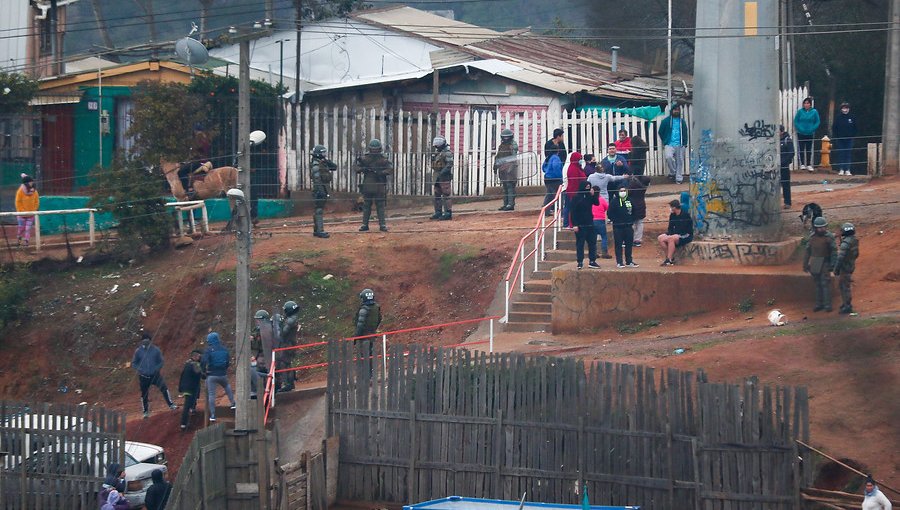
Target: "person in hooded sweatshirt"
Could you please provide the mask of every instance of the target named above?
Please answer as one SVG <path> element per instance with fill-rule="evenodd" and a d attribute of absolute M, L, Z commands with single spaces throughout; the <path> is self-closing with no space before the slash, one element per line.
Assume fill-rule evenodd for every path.
<path fill-rule="evenodd" d="M 151 476 L 153 483 L 147 490 L 145 498 L 145 506 L 146 510 L 163 510 L 168 500 L 172 485 L 164 480 L 163 473 L 159 468 L 152 471 Z"/>
<path fill-rule="evenodd" d="M 563 210 L 563 227 L 569 227 L 571 224 L 571 202 L 580 188 L 581 183 L 587 179 L 581 166 L 582 156 L 579 152 L 573 151 L 570 156 L 570 163 L 566 171 L 567 183 L 566 181 L 565 196 Z"/>
<path fill-rule="evenodd" d="M 216 418 L 215 411 L 216 387 L 221 386 L 224 390 L 231 404 L 231 409 L 234 410 L 236 406 L 234 395 L 227 376 L 227 370 L 230 365 L 230 353 L 221 343 L 219 335 L 215 332 L 210 332 L 207 337 L 207 345 L 202 358 L 201 364 L 205 369 L 207 375 L 206 379 L 207 383 L 209 418 L 210 422 L 215 422 Z"/>
<path fill-rule="evenodd" d="M 644 230 L 644 222 L 647 212 L 645 196 L 651 181 L 649 176 L 631 176 L 627 181 L 628 194 L 633 206 L 632 212 L 634 219 L 633 232 L 634 230 L 633 246 L 638 247 L 642 246 L 642 242 Z"/>
<path fill-rule="evenodd" d="M 150 414 L 149 409 L 148 393 L 151 386 L 158 387 L 170 409 L 177 409 L 177 405 L 172 400 L 165 382 L 161 374 L 161 370 L 164 364 L 163 356 L 159 348 L 151 343 L 151 336 L 147 333 L 143 333 L 141 343 L 134 353 L 131 365 L 138 373 L 143 411 L 143 417 L 148 418 Z"/>
<path fill-rule="evenodd" d="M 131 508 L 126 498 L 116 489 L 111 489 L 108 493 L 106 501 L 100 508 L 100 510 L 128 510 Z"/>
<path fill-rule="evenodd" d="M 22 183 L 16 192 L 15 201 L 16 212 L 31 212 L 39 210 L 40 202 L 40 197 L 34 185 L 34 179 L 29 175 L 21 173 Z M 30 242 L 31 232 L 35 217 L 33 214 L 29 216 L 17 216 L 17 238 L 18 244 L 28 246 Z"/>
<path fill-rule="evenodd" d="M 588 244 L 589 267 L 594 268 L 600 267 L 596 260 L 597 256 L 596 243 L 597 237 L 593 221 L 592 206 L 599 204 L 597 191 L 586 181 L 582 181 L 577 192 L 572 200 L 571 206 L 572 226 L 576 236 L 576 253 L 577 269 L 583 269 L 584 251 L 584 244 Z"/>

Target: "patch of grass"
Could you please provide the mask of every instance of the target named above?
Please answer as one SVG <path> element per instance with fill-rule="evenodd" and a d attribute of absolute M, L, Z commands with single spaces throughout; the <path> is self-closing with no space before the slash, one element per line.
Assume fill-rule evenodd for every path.
<path fill-rule="evenodd" d="M 720 338 L 715 339 L 697 343 L 691 345 L 690 349 L 695 352 L 713 347 L 728 342 L 727 338 Z"/>
<path fill-rule="evenodd" d="M 235 286 L 236 270 L 234 269 L 227 269 L 225 270 L 220 270 L 208 277 L 208 281 L 213 284 L 219 286 Z"/>
<path fill-rule="evenodd" d="M 807 323 L 794 325 L 790 323 L 785 327 L 779 328 L 775 331 L 774 336 L 785 336 L 804 335 L 839 332 L 859 329 L 863 329 L 875 326 L 888 325 L 892 325 L 900 323 L 900 319 L 893 317 L 870 317 L 854 320 L 849 320 Z"/>
<path fill-rule="evenodd" d="M 465 247 L 460 251 L 446 251 L 440 255 L 438 262 L 438 266 L 435 272 L 435 275 L 438 282 L 446 282 L 450 278 L 454 271 L 457 264 L 473 259 L 477 256 L 476 250 L 471 247 Z"/>
<path fill-rule="evenodd" d="M 755 305 L 752 296 L 745 298 L 738 302 L 736 306 L 737 310 L 743 313 L 748 313 L 753 310 Z"/>
<path fill-rule="evenodd" d="M 617 325 L 616 330 L 621 334 L 635 334 L 660 325 L 660 321 L 653 319 L 647 319 L 649 320 L 623 323 Z"/>
<path fill-rule="evenodd" d="M 347 334 L 350 329 L 350 318 L 356 311 L 357 301 L 353 299 L 355 294 L 351 289 L 352 284 L 349 279 L 336 275 L 328 279 L 324 279 L 328 273 L 316 269 L 305 274 L 292 284 L 296 296 L 295 300 L 300 304 L 300 322 L 303 329 L 300 335 L 314 335 L 321 338 L 322 334 L 327 339 Z"/>
<path fill-rule="evenodd" d="M 0 273 L 0 330 L 3 330 L 7 325 L 19 320 L 26 315 L 27 309 L 24 304 L 28 297 L 34 282 L 34 278 L 27 271 L 5 271 Z"/>

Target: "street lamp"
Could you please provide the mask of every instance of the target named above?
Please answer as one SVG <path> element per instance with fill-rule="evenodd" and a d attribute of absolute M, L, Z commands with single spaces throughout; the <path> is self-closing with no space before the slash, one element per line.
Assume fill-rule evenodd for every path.
<path fill-rule="evenodd" d="M 283 43 L 291 41 L 291 39 L 287 39 L 283 39 L 276 41 L 280 45 L 279 52 L 280 57 L 279 60 L 280 63 L 279 68 L 279 94 L 283 86 Z"/>

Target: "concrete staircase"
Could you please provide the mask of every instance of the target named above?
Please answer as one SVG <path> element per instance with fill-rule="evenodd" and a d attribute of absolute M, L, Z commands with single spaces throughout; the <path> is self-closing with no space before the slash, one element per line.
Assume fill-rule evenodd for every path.
<path fill-rule="evenodd" d="M 508 321 L 505 327 L 505 331 L 512 332 L 550 332 L 551 324 L 551 270 L 558 266 L 575 260 L 574 241 L 574 235 L 569 231 L 564 231 L 559 232 L 558 243 L 558 249 L 546 251 L 546 260 L 538 262 L 538 270 L 526 273 L 525 288 L 524 292 L 514 294 L 510 303 L 510 309 Z M 534 262 L 529 260 L 532 268 Z"/>

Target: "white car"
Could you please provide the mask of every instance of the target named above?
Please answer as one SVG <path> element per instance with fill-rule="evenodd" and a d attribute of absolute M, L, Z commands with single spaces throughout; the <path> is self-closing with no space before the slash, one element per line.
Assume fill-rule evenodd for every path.
<path fill-rule="evenodd" d="M 133 509 L 144 505 L 147 490 L 153 484 L 151 474 L 155 469 L 159 469 L 165 473 L 167 470 L 164 449 L 159 446 L 146 443 L 125 441 L 125 468 L 126 490 L 124 495 Z"/>

